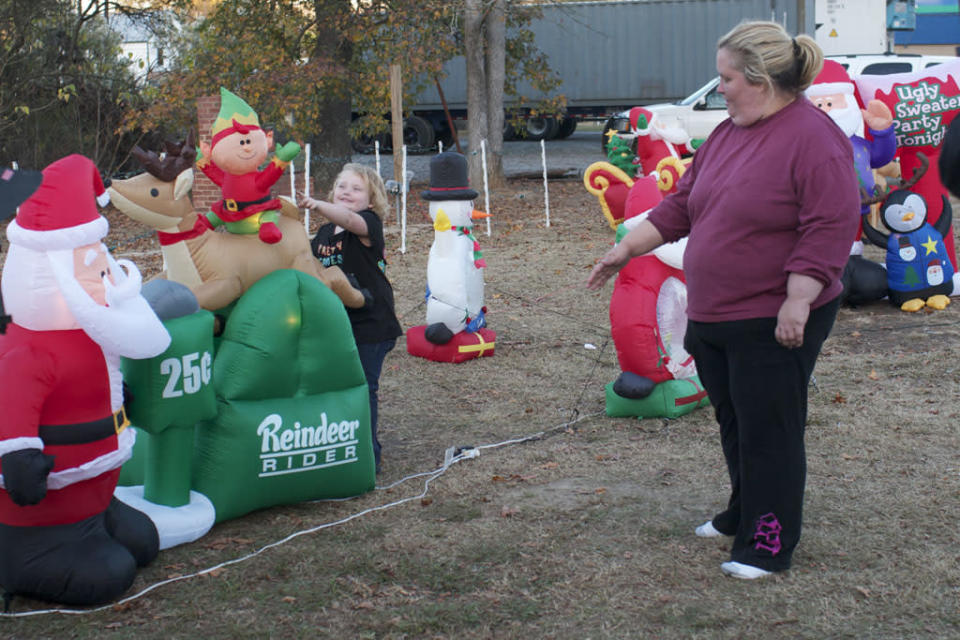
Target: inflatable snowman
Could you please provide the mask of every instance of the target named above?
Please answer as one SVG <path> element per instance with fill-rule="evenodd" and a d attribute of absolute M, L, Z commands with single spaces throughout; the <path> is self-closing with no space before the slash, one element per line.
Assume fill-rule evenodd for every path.
<path fill-rule="evenodd" d="M 493 354 L 495 334 L 486 328 L 483 270 L 486 265 L 472 231 L 473 221 L 488 215 L 473 210 L 473 202 L 478 193 L 469 187 L 466 157 L 456 152 L 445 152 L 435 156 L 430 163 L 430 189 L 421 194 L 429 203 L 429 213 L 434 225 L 435 237 L 430 250 L 427 269 L 426 308 L 426 325 L 413 327 L 407 331 L 408 353 L 432 360 L 456 362 Z"/>

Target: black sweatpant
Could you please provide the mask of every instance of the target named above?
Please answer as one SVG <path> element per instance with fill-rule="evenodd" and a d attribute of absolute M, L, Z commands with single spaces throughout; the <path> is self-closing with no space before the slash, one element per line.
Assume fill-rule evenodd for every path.
<path fill-rule="evenodd" d="M 714 407 L 731 484 L 731 493 L 727 509 L 713 517 L 713 526 L 722 533 L 734 536 L 730 560 L 774 571 L 788 569 L 801 532 L 806 466 L 804 439 L 807 409 L 807 389 L 819 352 L 833 325 L 839 306 L 839 298 L 811 311 L 805 327 L 803 345 L 795 349 L 785 348 L 775 340 L 776 317 L 712 323 L 688 321 L 684 347 L 695 359 L 699 376 Z"/>

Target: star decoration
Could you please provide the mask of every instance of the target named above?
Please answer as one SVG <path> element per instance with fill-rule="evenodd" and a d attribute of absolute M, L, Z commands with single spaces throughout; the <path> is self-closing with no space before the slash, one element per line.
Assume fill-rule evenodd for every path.
<path fill-rule="evenodd" d="M 921 244 L 921 246 L 925 247 L 927 251 L 925 255 L 929 255 L 932 253 L 937 253 L 936 248 L 936 241 L 928 234 L 927 241 Z"/>

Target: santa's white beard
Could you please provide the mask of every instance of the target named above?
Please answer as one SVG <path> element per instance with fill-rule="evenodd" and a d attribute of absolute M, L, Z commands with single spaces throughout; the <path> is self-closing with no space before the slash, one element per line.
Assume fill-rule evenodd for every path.
<path fill-rule="evenodd" d="M 680 127 L 668 127 L 658 120 L 655 120 L 651 126 L 651 131 L 650 135 L 652 140 L 663 140 L 672 144 L 681 145 L 689 141 L 689 136 L 685 130 Z"/>
<path fill-rule="evenodd" d="M 845 134 L 849 137 L 856 135 L 863 136 L 863 128 L 864 124 L 862 112 L 853 96 L 847 96 L 848 106 L 842 109 L 836 108 L 832 108 L 828 114 L 833 121 L 838 125 Z"/>
<path fill-rule="evenodd" d="M 117 283 L 113 285 L 105 276 L 104 280 L 107 306 L 100 305 L 90 297 L 73 275 L 73 254 L 71 250 L 49 252 L 50 263 L 61 294 L 77 325 L 108 354 L 137 359 L 153 357 L 163 352 L 170 344 L 170 336 L 161 322 L 140 292 L 142 278 L 135 265 L 127 260 L 116 261 L 108 254 L 112 272 Z"/>

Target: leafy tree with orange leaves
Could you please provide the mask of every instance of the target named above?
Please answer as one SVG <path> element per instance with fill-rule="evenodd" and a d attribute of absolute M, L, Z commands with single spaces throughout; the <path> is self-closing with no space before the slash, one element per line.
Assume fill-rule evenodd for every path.
<path fill-rule="evenodd" d="M 279 137 L 313 142 L 315 176 L 323 186 L 330 183 L 342 164 L 350 159 L 351 112 L 370 114 L 353 123 L 352 132 L 385 130 L 384 115 L 389 112 L 388 64 L 395 61 L 423 73 L 404 86 L 410 96 L 420 89 L 454 52 L 455 42 L 448 30 L 450 12 L 448 2 L 415 0 L 372 1 L 355 3 L 350 0 L 269 0 L 222 0 L 197 19 L 186 34 L 174 70 L 158 78 L 147 94 L 151 107 L 128 114 L 127 127 L 164 129 L 172 138 L 194 125 L 196 97 L 216 93 L 221 85 L 232 90 L 257 109 L 262 121 L 278 130 Z M 181 2 L 175 7 L 182 11 L 193 9 L 193 3 Z"/>
<path fill-rule="evenodd" d="M 181 12 L 187 25 L 173 71 L 160 76 L 143 94 L 150 106 L 144 110 L 131 110 L 126 124 L 128 128 L 161 129 L 169 138 L 181 135 L 195 123 L 195 98 L 216 93 L 222 85 L 246 99 L 259 113 L 262 121 L 278 130 L 278 136 L 312 143 L 314 174 L 320 185 L 329 185 L 341 165 L 351 157 L 350 137 L 363 133 L 370 135 L 388 130 L 390 63 L 400 63 L 404 70 L 404 106 L 412 106 L 417 95 L 443 73 L 444 62 L 464 52 L 463 0 L 452 2 L 437 0 L 230 0 L 204 4 L 202 13 L 197 0 L 155 0 L 159 5 Z M 524 29 L 530 10 L 512 11 L 513 3 L 507 3 L 511 33 L 505 44 L 507 59 L 504 86 L 509 95 L 521 74 L 534 80 L 547 78 L 547 67 L 534 51 L 532 35 Z M 487 136 L 501 135 L 502 127 Z"/>

